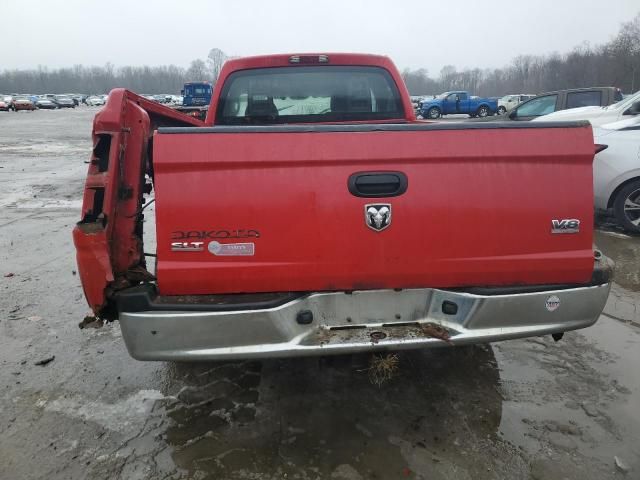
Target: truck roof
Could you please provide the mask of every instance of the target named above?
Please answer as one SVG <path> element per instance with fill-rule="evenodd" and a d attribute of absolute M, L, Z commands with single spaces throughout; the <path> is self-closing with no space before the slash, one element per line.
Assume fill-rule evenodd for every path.
<path fill-rule="evenodd" d="M 604 90 L 614 91 L 621 90 L 617 87 L 607 86 L 598 86 L 594 87 L 586 87 L 574 88 L 564 89 L 540 93 L 536 96 L 568 92 L 578 92 L 594 90 L 599 90 L 606 91 Z"/>
<path fill-rule="evenodd" d="M 385 56 L 379 55 L 352 53 L 328 53 L 294 53 L 266 55 L 245 57 L 229 60 L 225 62 L 221 76 L 231 71 L 256 68 L 265 68 L 296 65 L 290 60 L 295 57 L 311 59 L 323 57 L 328 60 L 324 62 L 300 62 L 306 65 L 316 64 L 331 65 L 348 65 L 377 66 L 390 69 L 395 67 L 390 58 Z"/>

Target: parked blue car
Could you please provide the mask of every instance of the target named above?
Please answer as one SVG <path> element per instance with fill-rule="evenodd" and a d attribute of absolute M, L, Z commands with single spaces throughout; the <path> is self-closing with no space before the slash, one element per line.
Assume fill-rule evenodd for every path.
<path fill-rule="evenodd" d="M 472 117 L 485 117 L 495 114 L 498 107 L 496 99 L 473 97 L 466 91 L 449 91 L 441 94 L 431 99 L 427 99 L 423 100 L 417 112 L 425 119 L 436 119 L 443 115 L 452 114 L 467 114 Z"/>

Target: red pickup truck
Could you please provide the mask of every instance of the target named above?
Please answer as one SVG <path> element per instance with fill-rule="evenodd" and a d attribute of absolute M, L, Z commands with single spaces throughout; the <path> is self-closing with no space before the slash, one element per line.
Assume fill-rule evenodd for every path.
<path fill-rule="evenodd" d="M 88 303 L 98 317 L 119 320 L 130 355 L 141 360 L 192 360 L 305 355 L 466 344 L 565 332 L 595 323 L 609 294 L 611 271 L 609 261 L 593 249 L 592 131 L 588 123 L 433 123 L 416 121 L 407 90 L 395 66 L 387 57 L 349 54 L 261 56 L 227 61 L 219 77 L 205 122 L 186 116 L 123 89 L 114 89 L 93 123 L 94 146 L 85 187 L 82 217 L 73 232 L 80 275 Z M 143 208 L 154 192 L 156 251 L 144 252 L 144 242 L 155 234 L 145 230 Z"/>

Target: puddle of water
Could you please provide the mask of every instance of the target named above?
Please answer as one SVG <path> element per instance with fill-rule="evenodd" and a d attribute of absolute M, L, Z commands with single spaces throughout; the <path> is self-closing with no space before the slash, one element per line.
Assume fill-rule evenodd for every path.
<path fill-rule="evenodd" d="M 504 478 L 517 478 L 506 474 L 516 466 L 525 468 L 521 458 L 498 439 L 496 433 L 500 422 L 502 399 L 498 388 L 499 376 L 491 347 L 473 347 L 401 352 L 399 376 L 380 388 L 370 384 L 367 374 L 369 355 L 358 355 L 330 358 L 291 359 L 208 366 L 177 365 L 174 374 L 185 386 L 176 394 L 177 400 L 166 412 L 173 423 L 166 431 L 166 441 L 174 450 L 172 457 L 178 468 L 214 478 L 429 478 L 480 478 L 488 469 L 505 472 Z"/>
<path fill-rule="evenodd" d="M 640 376 L 637 371 L 640 364 L 640 328 L 624 324 L 607 318 L 602 317 L 597 323 L 585 332 L 598 348 L 616 354 L 616 358 L 610 362 L 604 362 L 598 366 L 605 376 L 611 380 L 610 389 L 612 393 L 620 392 L 622 401 L 615 406 L 617 412 L 616 417 L 623 420 L 620 424 L 633 439 L 633 445 L 640 445 L 640 418 L 638 414 L 640 410 Z"/>
<path fill-rule="evenodd" d="M 569 453 L 594 460 L 597 467 L 605 468 L 612 463 L 614 454 L 621 457 L 637 469 L 640 461 L 636 446 L 640 443 L 640 420 L 637 414 L 640 410 L 640 377 L 637 373 L 637 367 L 640 363 L 640 331 L 636 328 L 602 316 L 594 326 L 577 332 L 568 332 L 560 343 L 544 338 L 545 348 L 537 348 L 538 339 L 510 342 L 497 346 L 496 352 L 505 394 L 500 428 L 503 438 L 534 456 L 540 451 L 551 449 L 561 453 Z"/>

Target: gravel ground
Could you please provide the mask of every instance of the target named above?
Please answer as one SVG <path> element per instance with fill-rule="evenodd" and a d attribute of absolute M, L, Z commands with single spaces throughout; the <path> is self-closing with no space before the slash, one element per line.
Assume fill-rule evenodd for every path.
<path fill-rule="evenodd" d="M 71 229 L 79 217 L 80 198 L 89 155 L 91 122 L 95 110 L 86 107 L 73 110 L 0 113 L 0 479 L 9 479 L 361 479 L 581 479 L 640 478 L 640 312 L 640 238 L 627 236 L 605 223 L 595 237 L 600 249 L 617 261 L 616 283 L 604 314 L 593 328 L 569 333 L 558 343 L 547 337 L 468 348 L 400 352 L 398 376 L 380 387 L 370 384 L 367 375 L 368 355 L 252 362 L 182 364 L 134 362 L 126 352 L 117 322 L 98 329 L 79 330 L 77 325 L 88 311 L 76 271 Z M 43 366 L 36 363 L 54 358 Z"/>

